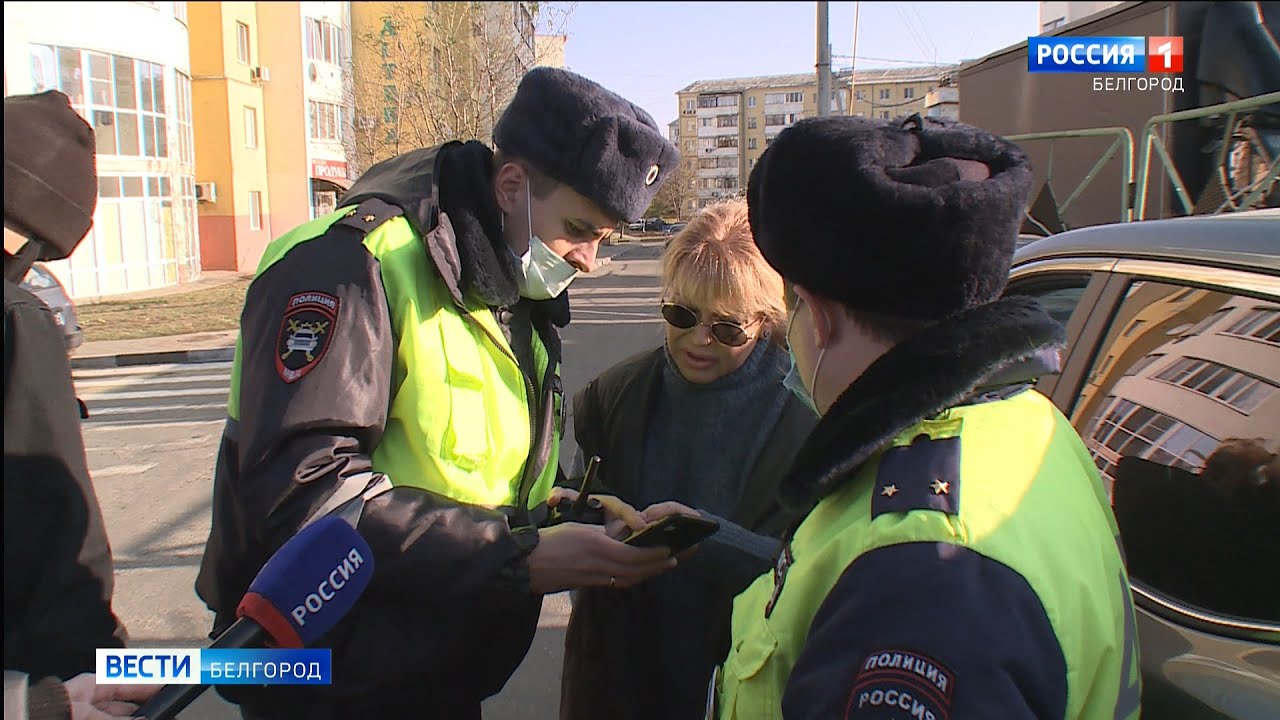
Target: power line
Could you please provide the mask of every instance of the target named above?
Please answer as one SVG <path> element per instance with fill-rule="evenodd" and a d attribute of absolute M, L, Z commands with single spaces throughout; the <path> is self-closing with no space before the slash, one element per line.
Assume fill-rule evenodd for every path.
<path fill-rule="evenodd" d="M 926 66 L 938 64 L 958 64 L 950 62 L 935 62 L 927 60 L 913 59 L 897 59 L 857 56 L 856 61 L 862 61 L 883 62 Z M 851 60 L 856 59 L 852 56 L 848 55 L 832 54 L 833 59 Z"/>

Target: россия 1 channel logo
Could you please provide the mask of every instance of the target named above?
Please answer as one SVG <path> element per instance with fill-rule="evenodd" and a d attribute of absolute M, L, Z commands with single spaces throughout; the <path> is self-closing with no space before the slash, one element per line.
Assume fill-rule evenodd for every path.
<path fill-rule="evenodd" d="M 1125 73 L 1181 73 L 1183 69 L 1183 38 L 1178 36 L 1143 37 L 1139 36 L 1118 36 L 1114 37 L 1028 37 L 1028 73 L 1054 72 Z"/>

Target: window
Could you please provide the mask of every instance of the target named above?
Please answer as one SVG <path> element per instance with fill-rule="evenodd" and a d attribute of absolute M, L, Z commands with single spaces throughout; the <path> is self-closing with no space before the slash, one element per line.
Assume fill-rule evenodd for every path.
<path fill-rule="evenodd" d="M 1280 345 L 1259 336 L 1280 310 L 1274 302 L 1200 288 L 1188 295 L 1185 286 L 1143 280 L 1130 285 L 1089 363 L 1094 366 L 1070 412 L 1111 496 L 1132 582 L 1138 589 L 1214 615 L 1280 623 L 1280 607 L 1273 594 L 1259 590 L 1280 583 L 1280 539 L 1274 532 L 1275 517 L 1280 516 L 1280 498 L 1263 473 L 1277 449 L 1273 422 L 1280 405 Z"/>
<path fill-rule="evenodd" d="M 750 109 L 756 107 L 756 103 L 757 101 L 756 96 L 748 96 L 748 100 L 747 105 Z"/>
<path fill-rule="evenodd" d="M 244 64 L 249 64 L 250 60 L 250 31 L 248 25 L 237 21 L 237 59 Z"/>
<path fill-rule="evenodd" d="M 717 118 L 717 127 L 724 128 L 734 128 L 738 127 L 738 121 L 739 119 L 737 115 L 722 115 Z"/>
<path fill-rule="evenodd" d="M 1241 319 L 1223 331 L 1225 334 L 1260 340 L 1268 344 L 1280 346 L 1280 307 L 1261 307 L 1251 311 Z"/>
<path fill-rule="evenodd" d="M 727 136 L 717 136 L 715 142 L 715 147 L 720 148 L 734 148 L 738 147 L 738 137 L 735 135 L 729 135 Z"/>
<path fill-rule="evenodd" d="M 339 25 L 321 19 L 307 18 L 306 53 L 308 59 L 326 62 L 337 65 L 342 63 L 344 53 L 343 30 Z"/>
<path fill-rule="evenodd" d="M 175 1 L 173 4 L 174 17 L 185 25 L 188 23 L 187 2 L 183 1 Z"/>
<path fill-rule="evenodd" d="M 753 137 L 748 139 L 748 146 L 747 146 L 749 150 L 753 150 L 757 149 L 757 138 Z"/>
<path fill-rule="evenodd" d="M 786 95 L 785 93 L 769 93 L 765 95 L 765 104 L 767 105 L 784 103 Z"/>
<path fill-rule="evenodd" d="M 255 108 L 246 106 L 244 109 L 244 119 L 245 147 L 250 148 L 258 148 L 258 136 L 257 113 Z"/>
<path fill-rule="evenodd" d="M 700 158 L 698 168 L 703 169 L 732 168 L 737 167 L 737 157 L 722 157 Z"/>
<path fill-rule="evenodd" d="M 686 100 L 685 107 L 685 113 L 691 113 L 695 112 L 695 101 L 691 99 Z"/>
<path fill-rule="evenodd" d="M 178 162 L 192 167 L 195 163 L 192 119 L 192 93 L 190 77 L 179 71 L 175 71 L 176 101 L 176 135 L 178 147 Z"/>
<path fill-rule="evenodd" d="M 865 90 L 856 90 L 856 99 L 860 101 L 867 101 L 867 94 Z"/>
<path fill-rule="evenodd" d="M 1042 28 L 1043 32 L 1049 32 L 1065 24 L 1065 17 L 1059 17 L 1043 24 Z"/>
<path fill-rule="evenodd" d="M 803 102 L 803 92 L 791 92 L 786 94 L 785 102 L 790 103 L 799 103 Z"/>
<path fill-rule="evenodd" d="M 771 115 L 765 115 L 765 127 L 776 126 L 781 126 L 787 124 L 786 115 L 782 114 L 775 114 Z"/>
<path fill-rule="evenodd" d="M 309 137 L 317 140 L 342 141 L 343 108 L 337 104 L 315 101 L 309 101 Z"/>
<path fill-rule="evenodd" d="M 250 191 L 248 195 L 249 197 L 249 229 L 254 231 L 262 229 L 262 213 L 261 192 L 257 191 Z"/>
<path fill-rule="evenodd" d="M 903 99 L 911 99 L 915 97 L 915 88 L 911 87 L 903 87 Z"/>
<path fill-rule="evenodd" d="M 879 92 L 879 100 L 887 100 L 891 99 L 891 88 L 882 88 Z"/>
<path fill-rule="evenodd" d="M 882 119 L 890 119 L 890 112 L 886 110 L 885 111 L 881 111 L 881 115 L 880 115 Z"/>
<path fill-rule="evenodd" d="M 747 124 L 748 129 L 757 129 L 757 120 L 758 120 L 756 116 L 750 116 L 748 119 L 748 126 Z"/>
<path fill-rule="evenodd" d="M 698 97 L 698 108 L 736 107 L 738 103 L 737 95 L 704 95 Z"/>
<path fill-rule="evenodd" d="M 1236 369 L 1198 358 L 1182 357 L 1154 376 L 1159 380 L 1183 387 L 1222 402 L 1243 413 L 1248 413 L 1256 409 L 1280 388 Z"/>
<path fill-rule="evenodd" d="M 711 117 L 699 118 L 699 125 L 702 127 L 712 127 L 715 119 Z"/>
<path fill-rule="evenodd" d="M 105 155 L 168 157 L 167 128 L 164 75 L 164 66 L 122 56 L 86 51 L 79 49 L 31 45 L 31 56 L 35 92 L 56 89 L 68 95 L 74 107 L 94 129 L 97 153 Z"/>
<path fill-rule="evenodd" d="M 1006 291 L 1005 296 L 1027 296 L 1036 298 L 1051 317 L 1066 328 L 1069 337 L 1075 328 L 1072 319 L 1090 281 L 1090 274 L 1054 272 L 1055 273 L 1043 273 L 1015 279 Z M 1036 388 L 1047 395 L 1052 393 L 1058 377 L 1057 372 L 1040 377 Z M 1083 316 L 1076 323 L 1083 322 Z"/>

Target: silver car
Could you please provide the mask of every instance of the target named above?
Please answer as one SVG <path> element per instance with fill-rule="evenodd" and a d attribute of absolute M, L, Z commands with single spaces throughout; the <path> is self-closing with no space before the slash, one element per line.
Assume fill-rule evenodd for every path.
<path fill-rule="evenodd" d="M 1036 240 L 1017 251 L 1007 294 L 1037 296 L 1068 329 L 1062 372 L 1041 379 L 1038 388 L 1055 402 L 1084 439 L 1112 502 L 1133 588 L 1143 681 L 1144 718 L 1273 720 L 1280 717 L 1280 428 L 1280 209 L 1088 227 Z"/>

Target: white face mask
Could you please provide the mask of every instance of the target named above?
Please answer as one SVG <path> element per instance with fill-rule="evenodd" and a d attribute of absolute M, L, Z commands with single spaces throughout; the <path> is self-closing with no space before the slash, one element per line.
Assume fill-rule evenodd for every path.
<path fill-rule="evenodd" d="M 547 300 L 559 296 L 578 275 L 579 271 L 562 257 L 556 254 L 537 236 L 532 233 L 531 208 L 531 195 L 528 184 L 526 187 L 528 218 L 530 236 L 529 249 L 520 259 L 521 273 L 518 279 L 520 295 L 525 298 L 535 300 Z"/>

